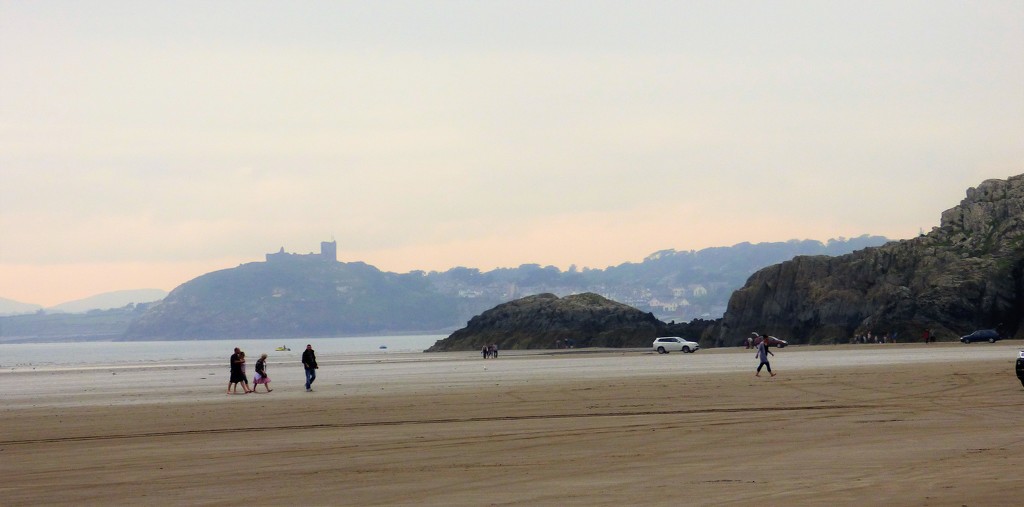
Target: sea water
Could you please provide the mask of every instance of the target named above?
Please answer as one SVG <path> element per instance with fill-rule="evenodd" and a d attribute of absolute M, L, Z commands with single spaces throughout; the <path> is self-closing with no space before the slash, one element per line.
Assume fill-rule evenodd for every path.
<path fill-rule="evenodd" d="M 226 364 L 236 346 L 245 351 L 248 359 L 253 362 L 264 352 L 275 362 L 299 361 L 307 343 L 312 345 L 318 358 L 340 355 L 377 355 L 422 352 L 445 335 L 403 335 L 399 336 L 308 338 L 274 340 L 256 339 L 177 341 L 132 341 L 124 342 L 102 341 L 51 343 L 0 343 L 0 369 L 35 367 L 58 367 L 119 366 L 181 362 L 204 364 Z M 288 351 L 274 350 L 282 346 L 291 349 Z"/>

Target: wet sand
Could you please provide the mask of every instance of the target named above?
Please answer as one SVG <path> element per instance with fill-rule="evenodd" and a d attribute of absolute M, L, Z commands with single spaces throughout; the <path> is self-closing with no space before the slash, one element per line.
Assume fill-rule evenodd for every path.
<path fill-rule="evenodd" d="M 659 355 L 644 351 L 577 351 L 566 354 L 503 354 L 487 362 L 470 353 L 324 358 L 313 393 L 304 392 L 298 364 L 271 364 L 272 394 L 227 395 L 224 365 L 188 365 L 0 372 L 0 478 L 0 505 L 74 504 L 323 505 L 1017 505 L 1024 481 L 1018 471 L 1024 460 L 1024 390 L 1012 371 L 1021 341 L 990 344 L 909 344 L 786 348 L 771 359 L 779 376 L 754 378 L 754 352 L 741 349 L 704 350 L 694 354 Z"/>

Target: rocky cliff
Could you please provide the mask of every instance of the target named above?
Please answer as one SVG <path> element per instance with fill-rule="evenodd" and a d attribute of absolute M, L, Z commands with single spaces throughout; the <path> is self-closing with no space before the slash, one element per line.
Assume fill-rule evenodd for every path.
<path fill-rule="evenodd" d="M 456 331 L 448 337 L 435 343 L 427 352 L 480 349 L 484 344 L 496 343 L 500 349 L 536 349 L 555 348 L 556 344 L 571 340 L 575 347 L 630 347 L 649 346 L 655 337 L 667 334 L 679 334 L 686 331 L 690 325 L 669 325 L 657 319 L 652 315 L 592 293 L 586 293 L 559 298 L 553 294 L 534 295 L 499 305 L 471 319 L 465 327 Z"/>
<path fill-rule="evenodd" d="M 999 328 L 1007 336 L 1020 336 L 1024 311 L 1024 174 L 1003 180 L 988 180 L 969 190 L 961 204 L 942 213 L 940 225 L 926 235 L 836 257 L 813 256 L 801 257 L 762 269 L 750 277 L 745 286 L 733 294 L 720 325 L 708 330 L 704 342 L 720 345 L 737 345 L 752 331 L 768 333 L 802 343 L 848 342 L 851 336 L 870 332 L 876 334 L 897 333 L 897 341 L 919 340 L 924 329 L 930 329 L 947 340 L 978 328 Z"/>

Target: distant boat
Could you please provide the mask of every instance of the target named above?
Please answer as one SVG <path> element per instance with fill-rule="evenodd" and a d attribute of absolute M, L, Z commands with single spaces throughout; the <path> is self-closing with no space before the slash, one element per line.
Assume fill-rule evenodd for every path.
<path fill-rule="evenodd" d="M 291 349 L 286 346 L 283 345 L 283 346 L 278 347 L 274 350 L 279 351 L 290 351 Z"/>
<path fill-rule="evenodd" d="M 380 344 L 379 349 L 387 349 L 387 346 L 385 345 L 381 345 Z"/>

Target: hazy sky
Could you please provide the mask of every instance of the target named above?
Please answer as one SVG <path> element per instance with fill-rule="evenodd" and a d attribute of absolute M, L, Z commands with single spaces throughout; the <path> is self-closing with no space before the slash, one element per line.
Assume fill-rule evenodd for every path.
<path fill-rule="evenodd" d="M 388 271 L 442 270 L 461 265 L 485 270 L 528 263 L 599 268 L 635 261 L 661 249 L 688 250 L 739 243 L 876 234 L 905 239 L 938 225 L 941 213 L 983 180 L 1024 173 L 1024 1 L 506 1 L 146 2 L 0 1 L 0 296 L 46 306 L 107 291 L 138 288 L 170 289 L 203 273 L 257 260 L 281 247 L 300 254 L 318 250 L 320 240 L 337 239 L 340 261 L 363 261 Z"/>

